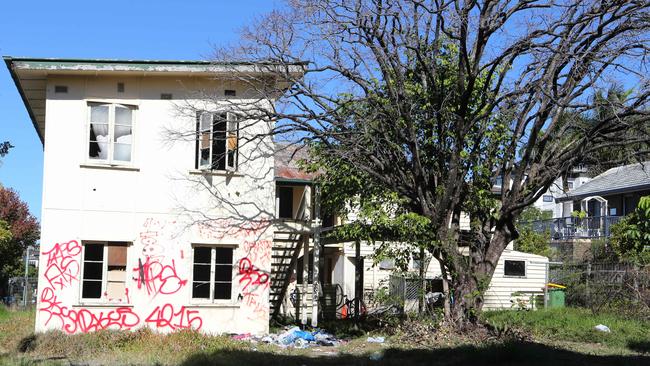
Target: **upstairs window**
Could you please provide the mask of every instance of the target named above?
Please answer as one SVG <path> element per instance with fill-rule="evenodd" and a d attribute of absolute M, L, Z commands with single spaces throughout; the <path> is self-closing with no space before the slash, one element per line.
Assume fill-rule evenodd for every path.
<path fill-rule="evenodd" d="M 89 103 L 89 139 L 88 158 L 94 161 L 116 164 L 128 163 L 132 161 L 133 137 L 134 106 L 118 104 L 102 103 Z"/>
<path fill-rule="evenodd" d="M 239 129 L 239 122 L 236 114 L 229 112 L 220 112 L 216 113 L 201 113 L 197 122 L 197 137 L 196 148 L 197 152 L 195 164 L 197 169 L 222 170 L 228 170 L 233 171 L 237 169 L 238 161 Z"/>
<path fill-rule="evenodd" d="M 84 243 L 83 265 L 82 288 L 82 299 L 101 299 L 102 297 L 109 302 L 126 302 L 126 279 L 127 251 L 128 243 L 122 242 L 95 242 L 91 243 Z"/>

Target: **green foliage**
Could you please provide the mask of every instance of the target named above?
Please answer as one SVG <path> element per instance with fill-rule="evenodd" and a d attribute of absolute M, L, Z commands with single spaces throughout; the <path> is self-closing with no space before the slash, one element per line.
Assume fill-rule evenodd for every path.
<path fill-rule="evenodd" d="M 586 212 L 582 210 L 571 211 L 571 217 L 577 218 L 579 219 L 583 219 L 587 217 L 587 212 Z"/>
<path fill-rule="evenodd" d="M 542 211 L 535 207 L 531 206 L 525 209 L 521 214 L 518 227 L 519 234 L 519 238 L 515 240 L 514 246 L 515 250 L 549 257 L 552 253 L 550 246 L 550 233 L 548 230 L 543 233 L 535 232 L 529 225 L 530 222 L 549 219 L 553 216 L 551 211 Z"/>
<path fill-rule="evenodd" d="M 650 264 L 650 196 L 645 196 L 640 199 L 637 209 L 633 212 L 611 227 L 611 244 L 614 251 L 623 259 L 628 260 L 634 263 L 645 265 Z"/>
<path fill-rule="evenodd" d="M 9 150 L 9 149 L 14 147 L 10 142 L 6 141 L 0 143 L 0 157 L 3 157 L 8 154 Z"/>

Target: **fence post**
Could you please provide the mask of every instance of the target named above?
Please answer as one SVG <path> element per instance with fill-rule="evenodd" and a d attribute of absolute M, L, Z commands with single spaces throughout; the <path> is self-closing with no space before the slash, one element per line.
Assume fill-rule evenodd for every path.
<path fill-rule="evenodd" d="M 587 305 L 591 307 L 590 292 L 589 285 L 590 281 L 591 269 L 591 262 L 588 262 L 587 265 L 586 287 L 586 295 Z"/>
<path fill-rule="evenodd" d="M 545 267 L 546 271 L 545 272 L 544 294 L 544 309 L 547 309 L 548 299 L 548 287 L 549 279 L 550 263 L 546 261 Z"/>

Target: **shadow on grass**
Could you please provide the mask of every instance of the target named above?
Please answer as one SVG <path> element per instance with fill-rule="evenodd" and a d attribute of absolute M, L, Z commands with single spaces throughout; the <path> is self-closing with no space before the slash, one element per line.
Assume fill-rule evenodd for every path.
<path fill-rule="evenodd" d="M 602 356 L 588 355 L 555 348 L 535 343 L 524 343 L 514 342 L 479 347 L 469 346 L 463 346 L 452 348 L 422 349 L 413 350 L 385 349 L 379 360 L 372 360 L 370 355 L 361 356 L 345 354 L 318 357 L 296 356 L 249 351 L 222 350 L 211 353 L 200 353 L 193 355 L 180 364 L 184 366 L 209 365 L 310 365 L 397 365 L 401 366 L 412 365 L 540 365 L 548 366 L 571 365 L 650 365 L 650 357 L 642 356 Z"/>
<path fill-rule="evenodd" d="M 641 353 L 650 353 L 650 341 L 632 341 L 628 342 L 627 347 L 631 350 Z"/>

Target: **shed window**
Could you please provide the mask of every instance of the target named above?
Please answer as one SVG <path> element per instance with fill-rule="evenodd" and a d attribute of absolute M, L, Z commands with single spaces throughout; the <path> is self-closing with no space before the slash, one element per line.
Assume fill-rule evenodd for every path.
<path fill-rule="evenodd" d="M 513 276 L 522 277 L 526 276 L 526 268 L 525 261 L 513 260 L 504 260 L 504 276 Z"/>

